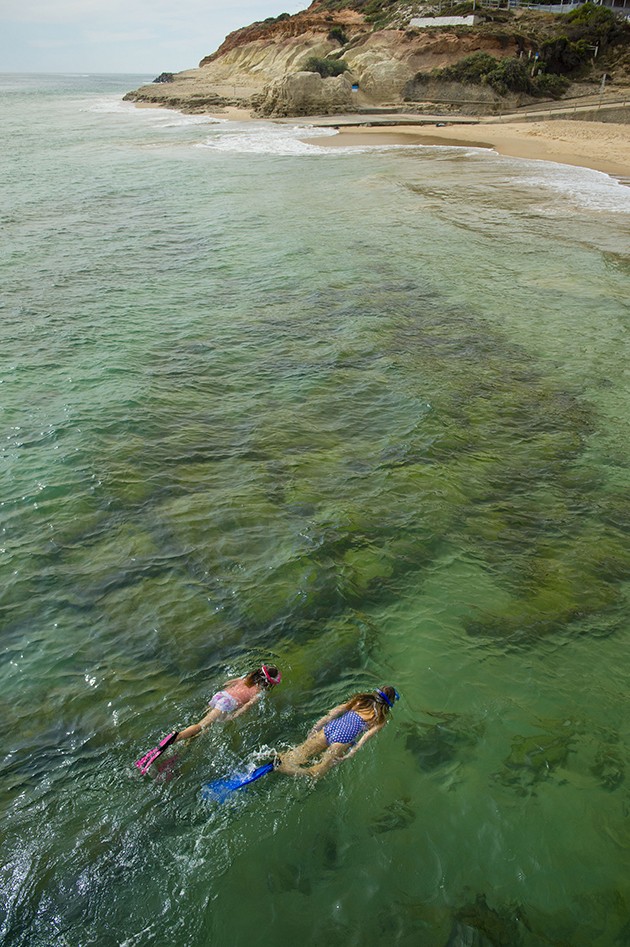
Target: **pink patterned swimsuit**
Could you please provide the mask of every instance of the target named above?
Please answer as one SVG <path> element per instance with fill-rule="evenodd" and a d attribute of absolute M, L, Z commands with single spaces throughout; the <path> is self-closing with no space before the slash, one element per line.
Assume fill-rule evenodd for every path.
<path fill-rule="evenodd" d="M 260 691 L 257 685 L 250 687 L 246 685 L 244 679 L 240 679 L 225 687 L 224 689 L 214 694 L 209 703 L 210 707 L 217 709 L 225 713 L 231 713 L 240 708 L 254 697 Z"/>

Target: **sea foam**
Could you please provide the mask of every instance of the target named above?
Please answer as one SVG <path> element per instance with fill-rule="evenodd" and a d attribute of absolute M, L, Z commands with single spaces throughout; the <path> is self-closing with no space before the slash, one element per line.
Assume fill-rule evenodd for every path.
<path fill-rule="evenodd" d="M 229 127 L 224 126 L 214 132 L 197 146 L 224 152 L 259 154 L 269 154 L 279 156 L 307 155 L 323 151 L 304 139 L 314 139 L 333 136 L 337 133 L 334 129 L 299 126 L 287 126 L 258 121 L 245 123 L 229 123 Z"/>
<path fill-rule="evenodd" d="M 569 203 L 581 208 L 608 213 L 630 213 L 630 188 L 609 174 L 588 168 L 547 161 L 524 159 L 509 159 L 511 165 L 514 169 L 516 181 L 522 185 L 551 193 Z"/>

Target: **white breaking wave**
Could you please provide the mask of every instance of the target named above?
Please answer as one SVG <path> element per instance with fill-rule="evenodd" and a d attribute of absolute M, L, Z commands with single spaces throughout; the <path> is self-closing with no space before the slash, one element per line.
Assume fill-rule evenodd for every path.
<path fill-rule="evenodd" d="M 511 159 L 513 163 L 518 163 L 518 176 L 515 183 L 536 189 L 540 189 L 560 195 L 569 202 L 580 207 L 607 213 L 630 213 L 630 188 L 603 172 L 581 167 L 540 160 Z"/>
<path fill-rule="evenodd" d="M 388 152 L 415 149 L 436 153 L 436 145 L 420 145 L 412 143 L 387 143 L 341 146 L 333 148 L 318 145 L 316 139 L 335 137 L 339 129 L 328 127 L 278 125 L 259 121 L 245 123 L 227 122 L 222 129 L 215 131 L 204 141 L 196 146 L 223 152 L 266 154 L 279 156 L 324 155 L 332 156 L 378 152 Z M 469 146 L 449 146 L 439 147 L 440 152 L 446 151 L 464 153 L 471 153 L 481 149 L 474 149 Z"/>
<path fill-rule="evenodd" d="M 258 121 L 249 123 L 229 123 L 229 129 L 225 127 L 209 136 L 204 142 L 200 142 L 197 146 L 223 152 L 266 154 L 285 156 L 304 155 L 323 152 L 325 150 L 302 140 L 334 136 L 337 133 L 335 129 L 278 125 Z"/>

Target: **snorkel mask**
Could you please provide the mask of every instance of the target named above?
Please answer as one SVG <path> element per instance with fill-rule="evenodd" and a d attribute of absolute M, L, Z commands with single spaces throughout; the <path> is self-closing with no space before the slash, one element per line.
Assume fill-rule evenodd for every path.
<path fill-rule="evenodd" d="M 394 688 L 394 693 L 395 695 L 393 703 L 388 696 L 383 690 L 377 689 L 375 693 L 380 702 L 385 703 L 388 707 L 393 708 L 395 702 L 399 700 L 400 696 Z"/>
<path fill-rule="evenodd" d="M 281 682 L 282 678 L 281 672 L 278 669 L 277 677 L 273 677 L 270 673 L 266 665 L 264 664 L 260 667 L 267 682 L 272 685 L 277 685 Z"/>

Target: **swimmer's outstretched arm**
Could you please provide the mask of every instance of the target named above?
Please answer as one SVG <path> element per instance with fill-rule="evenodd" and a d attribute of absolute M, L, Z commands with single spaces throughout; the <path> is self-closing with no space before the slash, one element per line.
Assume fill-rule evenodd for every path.
<path fill-rule="evenodd" d="M 323 728 L 326 724 L 346 710 L 349 702 L 344 702 L 331 710 L 324 716 L 317 721 L 309 731 L 309 736 L 314 734 Z"/>

